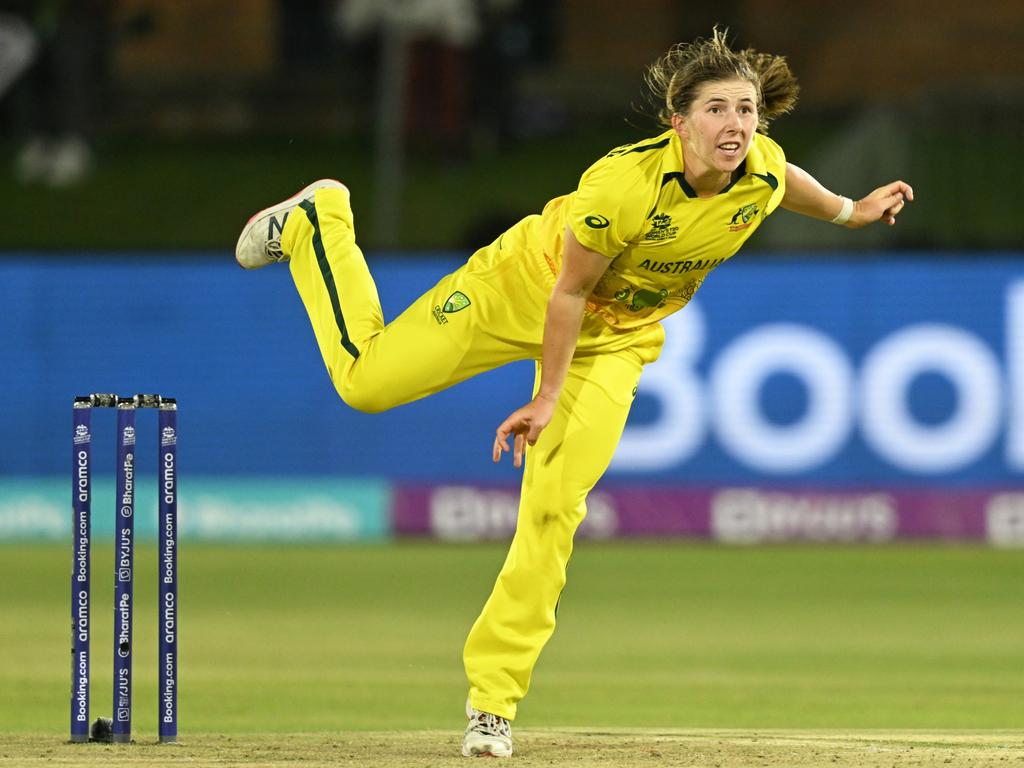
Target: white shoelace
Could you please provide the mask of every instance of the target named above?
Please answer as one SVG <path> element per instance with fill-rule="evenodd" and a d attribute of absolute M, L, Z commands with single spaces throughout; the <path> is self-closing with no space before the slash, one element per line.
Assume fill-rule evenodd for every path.
<path fill-rule="evenodd" d="M 265 250 L 267 257 L 275 261 L 280 261 L 284 255 L 281 246 L 280 239 L 271 239 L 266 242 Z"/>
<path fill-rule="evenodd" d="M 511 731 L 509 721 L 493 714 L 474 710 L 469 729 L 486 736 L 511 738 Z"/>

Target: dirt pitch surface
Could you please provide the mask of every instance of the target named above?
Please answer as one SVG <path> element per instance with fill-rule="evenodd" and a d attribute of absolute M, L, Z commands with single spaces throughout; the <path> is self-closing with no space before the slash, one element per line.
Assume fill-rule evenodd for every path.
<path fill-rule="evenodd" d="M 947 732 L 895 731 L 828 732 L 824 731 L 638 730 L 539 729 L 516 732 L 514 766 L 695 766 L 711 768 L 747 768 L 751 766 L 856 766 L 860 768 L 990 766 L 1002 768 L 1024 768 L 1024 731 Z M 189 735 L 181 744 L 75 745 L 58 742 L 52 735 L 0 735 L 0 766 L 187 765 L 191 767 L 270 766 L 340 766 L 421 767 L 466 766 L 469 759 L 459 756 L 460 736 L 451 732 L 423 731 L 251 736 Z"/>

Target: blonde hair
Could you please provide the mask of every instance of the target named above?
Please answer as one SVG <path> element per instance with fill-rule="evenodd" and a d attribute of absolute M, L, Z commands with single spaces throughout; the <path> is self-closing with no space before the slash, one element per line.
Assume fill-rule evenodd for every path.
<path fill-rule="evenodd" d="M 784 57 L 763 53 L 750 49 L 735 51 L 730 48 L 727 39 L 728 30 L 715 25 L 710 39 L 699 38 L 691 43 L 681 43 L 672 47 L 647 70 L 644 79 L 657 109 L 656 119 L 664 126 L 670 126 L 673 114 L 687 115 L 701 85 L 710 82 L 735 79 L 747 81 L 753 85 L 757 94 L 758 130 L 766 134 L 769 123 L 777 117 L 792 110 L 797 101 L 799 86 Z"/>

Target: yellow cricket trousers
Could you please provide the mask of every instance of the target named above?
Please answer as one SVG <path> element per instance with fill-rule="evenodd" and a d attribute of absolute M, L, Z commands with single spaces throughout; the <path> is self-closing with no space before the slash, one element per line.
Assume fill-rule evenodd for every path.
<path fill-rule="evenodd" d="M 378 412 L 429 395 L 486 370 L 520 359 L 540 360 L 545 312 L 553 280 L 542 260 L 525 249 L 527 233 L 538 217 L 528 217 L 428 291 L 392 322 L 385 325 L 376 288 L 355 238 L 347 190 L 329 188 L 316 191 L 314 202 L 304 202 L 289 216 L 280 239 L 331 379 L 343 402 L 363 412 Z M 606 469 L 620 437 L 643 365 L 656 359 L 664 337 L 660 324 L 629 332 L 615 331 L 598 318 L 587 315 L 554 417 L 534 447 L 527 451 L 516 534 L 494 588 L 469 634 L 463 655 L 474 708 L 513 720 L 518 703 L 527 692 L 533 667 L 555 624 L 555 608 L 564 583 L 575 531 L 586 513 L 585 497 Z M 488 461 L 492 435 L 481 435 L 481 461 Z M 505 414 L 494 414 L 496 426 Z"/>

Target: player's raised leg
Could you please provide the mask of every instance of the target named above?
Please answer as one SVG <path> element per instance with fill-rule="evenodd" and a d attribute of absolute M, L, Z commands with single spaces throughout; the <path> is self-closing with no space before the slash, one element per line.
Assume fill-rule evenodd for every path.
<path fill-rule="evenodd" d="M 289 255 L 291 275 L 309 316 L 323 359 L 336 388 L 348 378 L 351 367 L 361 358 L 370 342 L 384 327 L 383 315 L 376 287 L 362 252 L 355 240 L 354 220 L 347 189 L 326 186 L 318 189 L 311 199 L 300 201 L 294 213 L 285 225 L 282 235 L 282 249 Z"/>
<path fill-rule="evenodd" d="M 392 322 L 385 325 L 376 287 L 356 239 L 348 190 L 337 181 L 323 180 L 254 216 L 241 235 L 236 255 L 239 263 L 254 268 L 278 261 L 288 261 L 292 277 L 309 316 L 324 361 L 339 396 L 351 407 L 368 412 L 380 411 L 426 396 L 481 372 L 514 360 L 539 355 L 546 295 L 540 283 L 529 286 L 516 256 L 494 245 L 477 252 L 467 265 L 442 279 Z M 519 297 L 516 303 L 508 301 L 510 295 Z"/>

